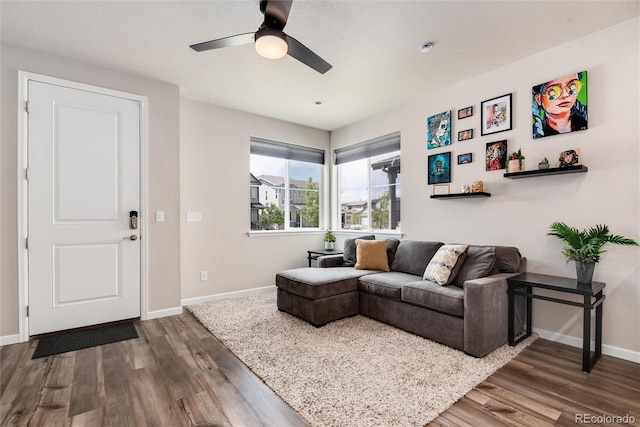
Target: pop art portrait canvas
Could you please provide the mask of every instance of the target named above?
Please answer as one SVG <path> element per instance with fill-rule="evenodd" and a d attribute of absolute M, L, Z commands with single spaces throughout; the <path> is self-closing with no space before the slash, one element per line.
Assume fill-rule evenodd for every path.
<path fill-rule="evenodd" d="M 583 71 L 567 75 L 532 87 L 532 135 L 534 139 L 588 129 L 587 98 L 587 72 Z"/>
<path fill-rule="evenodd" d="M 447 111 L 435 115 L 428 118 L 427 123 L 427 129 L 428 149 L 451 145 L 451 111 Z"/>
<path fill-rule="evenodd" d="M 507 155 L 507 142 L 508 141 L 504 140 L 486 144 L 486 153 L 485 155 L 486 171 L 505 169 L 506 165 Z"/>

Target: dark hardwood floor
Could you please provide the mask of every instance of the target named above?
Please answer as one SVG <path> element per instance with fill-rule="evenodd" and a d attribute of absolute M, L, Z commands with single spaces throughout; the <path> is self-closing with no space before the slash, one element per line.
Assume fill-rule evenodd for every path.
<path fill-rule="evenodd" d="M 306 422 L 256 377 L 197 321 L 186 311 L 181 315 L 135 323 L 140 338 L 44 358 L 31 360 L 37 341 L 6 346 L 0 348 L 0 421 L 2 426 L 213 426 L 306 426 Z M 635 425 L 640 425 L 640 365 L 604 355 L 590 374 L 581 373 L 580 349 L 540 339 L 432 422 L 432 426 L 515 426 L 576 425 L 576 414 L 592 417 L 606 415 L 635 417 Z M 611 425 L 611 420 L 589 418 L 589 425 Z"/>

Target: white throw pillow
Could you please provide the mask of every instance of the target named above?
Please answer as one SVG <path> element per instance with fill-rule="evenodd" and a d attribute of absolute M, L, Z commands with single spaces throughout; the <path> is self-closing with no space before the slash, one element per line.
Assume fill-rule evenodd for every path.
<path fill-rule="evenodd" d="M 423 275 L 423 279 L 434 282 L 440 285 L 447 285 L 451 283 L 456 276 L 452 273 L 457 264 L 462 264 L 468 245 L 460 244 L 451 244 L 441 246 L 428 264 Z"/>

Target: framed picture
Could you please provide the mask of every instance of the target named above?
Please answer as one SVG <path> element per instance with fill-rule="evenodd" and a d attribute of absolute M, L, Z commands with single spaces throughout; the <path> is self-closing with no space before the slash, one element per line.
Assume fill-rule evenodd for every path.
<path fill-rule="evenodd" d="M 580 153 L 580 149 L 573 149 L 569 150 L 563 151 L 559 154 L 559 167 L 562 168 L 568 167 L 577 166 L 581 165 Z"/>
<path fill-rule="evenodd" d="M 451 111 L 447 111 L 435 115 L 428 118 L 427 123 L 427 129 L 428 149 L 451 145 Z"/>
<path fill-rule="evenodd" d="M 473 154 L 471 153 L 467 153 L 459 155 L 458 155 L 457 159 L 457 163 L 460 164 L 464 164 L 471 163 L 473 159 Z"/>
<path fill-rule="evenodd" d="M 484 101 L 481 105 L 481 135 L 486 135 L 504 131 L 512 130 L 512 117 L 511 94 L 507 94 L 502 96 Z"/>
<path fill-rule="evenodd" d="M 506 168 L 507 152 L 507 141 L 503 140 L 486 144 L 486 152 L 485 156 L 486 170 L 488 171 L 504 169 Z"/>
<path fill-rule="evenodd" d="M 458 134 L 458 141 L 462 141 L 472 139 L 473 137 L 473 129 L 466 129 L 468 130 L 459 131 Z"/>
<path fill-rule="evenodd" d="M 428 185 L 443 183 L 451 183 L 451 152 L 437 154 L 428 156 Z"/>
<path fill-rule="evenodd" d="M 534 139 L 565 133 L 588 129 L 587 98 L 587 71 L 582 71 L 549 81 L 532 87 L 532 114 L 533 124 L 532 135 Z M 554 120 L 547 120 L 550 115 L 554 116 Z"/>
<path fill-rule="evenodd" d="M 473 106 L 469 106 L 458 110 L 458 119 L 462 119 L 464 118 L 471 117 L 473 114 Z"/>
<path fill-rule="evenodd" d="M 449 194 L 450 192 L 450 185 L 448 184 L 434 184 L 433 187 L 433 195 L 438 195 Z"/>

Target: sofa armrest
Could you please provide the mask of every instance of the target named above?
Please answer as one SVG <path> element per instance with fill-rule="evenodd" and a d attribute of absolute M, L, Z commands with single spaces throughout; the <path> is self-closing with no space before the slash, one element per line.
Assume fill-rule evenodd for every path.
<path fill-rule="evenodd" d="M 500 273 L 485 277 L 467 281 L 463 284 L 464 294 L 464 352 L 477 357 L 482 357 L 504 344 L 508 341 L 508 296 L 507 292 L 508 286 L 507 279 L 520 273 Z M 516 300 L 515 327 L 516 335 L 522 330 L 525 306 L 525 299 L 519 296 Z"/>
<path fill-rule="evenodd" d="M 343 266 L 344 259 L 342 254 L 338 254 L 334 255 L 327 255 L 318 257 L 317 262 L 318 267 L 320 268 L 339 267 Z"/>

